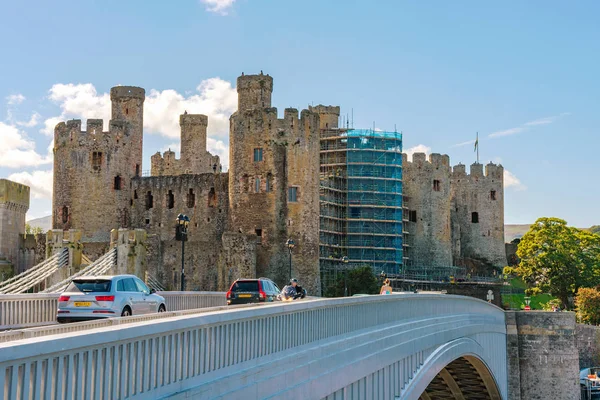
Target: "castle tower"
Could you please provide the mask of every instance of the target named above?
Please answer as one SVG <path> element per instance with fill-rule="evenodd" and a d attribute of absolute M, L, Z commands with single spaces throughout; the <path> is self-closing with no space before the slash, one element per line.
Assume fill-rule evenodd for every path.
<path fill-rule="evenodd" d="M 297 243 L 292 253 L 293 275 L 301 278 L 303 283 L 312 294 L 320 290 L 319 278 L 318 231 L 319 222 L 318 175 L 319 164 L 318 115 L 305 109 L 299 119 L 297 109 L 285 109 L 283 120 L 277 118 L 277 110 L 271 107 L 272 78 L 266 74 L 254 75 L 244 75 L 238 78 L 238 110 L 230 117 L 230 138 L 229 199 L 231 231 L 256 235 L 258 244 L 256 270 L 257 275 L 270 277 L 281 285 L 290 278 L 286 239 L 291 238 Z"/>
<path fill-rule="evenodd" d="M 181 155 L 182 171 L 186 173 L 200 173 L 201 170 L 206 169 L 207 165 L 201 165 L 204 157 L 202 157 L 206 151 L 207 139 L 207 134 L 208 116 L 199 114 L 195 115 L 186 113 L 180 116 L 181 138 Z"/>
<path fill-rule="evenodd" d="M 237 78 L 238 106 L 238 111 L 242 111 L 250 109 L 259 108 L 259 109 L 271 107 L 271 98 L 273 87 L 273 79 L 268 75 L 263 75 L 262 70 L 260 75 L 243 75 Z"/>
<path fill-rule="evenodd" d="M 478 273 L 491 274 L 490 267 L 501 268 L 506 265 L 506 256 L 504 242 L 504 219 L 503 166 L 490 163 L 485 167 L 485 172 L 482 164 L 475 163 L 470 166 L 470 171 L 468 175 L 464 165 L 456 165 L 452 174 L 452 231 L 454 247 L 454 260 L 456 265 L 464 265 Z"/>
<path fill-rule="evenodd" d="M 128 124 L 128 128 L 127 132 L 130 137 L 130 149 L 129 149 L 131 160 L 129 167 L 133 169 L 134 174 L 131 176 L 141 176 L 142 161 L 143 155 L 143 105 L 145 98 L 145 89 L 131 86 L 118 86 L 111 88 L 110 92 L 111 102 L 111 121 L 123 121 Z M 127 171 L 128 175 L 131 172 Z"/>
<path fill-rule="evenodd" d="M 5 274 L 9 272 L 4 270 L 3 265 L 7 264 L 7 261 L 13 265 L 13 272 L 22 272 L 16 270 L 19 263 L 18 259 L 19 255 L 20 239 L 25 233 L 25 229 L 26 213 L 29 208 L 30 196 L 30 188 L 25 185 L 4 179 L 0 179 L 0 273 Z"/>
<path fill-rule="evenodd" d="M 324 130 L 338 128 L 340 111 L 340 106 L 330 106 L 318 105 L 316 106 L 309 106 L 309 111 L 319 114 L 320 125 L 320 129 Z"/>
<path fill-rule="evenodd" d="M 98 119 L 88 120 L 86 130 L 81 130 L 81 120 L 73 120 L 56 124 L 54 136 L 53 229 L 81 229 L 85 237 L 93 237 L 97 240 L 108 242 L 110 229 L 129 226 L 131 193 L 131 179 L 141 175 L 143 135 L 143 104 L 145 97 L 144 89 L 135 87 L 122 86 L 111 88 L 112 116 L 108 131 L 102 132 L 103 121 Z"/>
<path fill-rule="evenodd" d="M 431 154 L 428 161 L 424 153 L 414 153 L 410 163 L 404 155 L 403 160 L 403 192 L 404 206 L 406 213 L 405 220 L 406 232 L 404 238 L 405 250 L 409 268 L 413 265 L 415 269 L 431 267 L 448 267 L 452 264 L 450 212 L 450 167 L 448 155 Z"/>

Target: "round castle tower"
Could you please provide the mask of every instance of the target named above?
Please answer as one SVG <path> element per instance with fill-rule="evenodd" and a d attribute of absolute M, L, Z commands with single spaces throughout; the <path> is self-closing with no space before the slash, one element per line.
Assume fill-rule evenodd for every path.
<path fill-rule="evenodd" d="M 103 239 L 107 238 L 111 229 L 129 226 L 129 213 L 131 194 L 130 183 L 133 178 L 141 175 L 143 136 L 143 105 L 146 92 L 140 87 L 120 86 L 111 88 L 112 117 L 107 131 L 102 131 L 103 121 L 98 119 L 88 120 L 86 131 L 81 131 L 81 120 L 73 120 L 59 123 L 55 128 L 54 137 L 53 229 L 82 229 L 85 236 L 93 236 Z"/>
<path fill-rule="evenodd" d="M 238 106 L 238 112 L 256 108 L 267 108 L 271 107 L 271 98 L 273 87 L 273 79 L 268 75 L 264 75 L 262 72 L 258 75 L 243 75 L 237 78 Z"/>

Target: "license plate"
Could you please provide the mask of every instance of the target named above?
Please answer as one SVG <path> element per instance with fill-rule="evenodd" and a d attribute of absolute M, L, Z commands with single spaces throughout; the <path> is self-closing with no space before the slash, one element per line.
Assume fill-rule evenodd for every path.
<path fill-rule="evenodd" d="M 249 294 L 241 294 L 237 297 L 244 298 L 249 298 L 252 296 Z"/>
<path fill-rule="evenodd" d="M 75 307 L 89 307 L 91 306 L 91 302 L 76 302 L 74 303 Z"/>

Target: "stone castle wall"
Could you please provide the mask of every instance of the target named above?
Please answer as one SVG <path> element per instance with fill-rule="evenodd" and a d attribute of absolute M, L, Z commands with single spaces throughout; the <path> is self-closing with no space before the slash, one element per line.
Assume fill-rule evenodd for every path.
<path fill-rule="evenodd" d="M 410 163 L 404 153 L 402 162 L 403 174 L 403 207 L 409 210 L 409 217 L 405 223 L 408 233 L 410 246 L 408 250 L 411 262 L 416 266 L 452 266 L 451 228 L 450 223 L 451 198 L 450 175 L 451 169 L 448 155 L 431 154 L 428 161 L 423 153 L 415 153 Z M 413 219 L 416 213 L 416 221 Z"/>
<path fill-rule="evenodd" d="M 142 162 L 142 148 L 143 104 L 145 97 L 144 89 L 132 87 L 116 87 L 111 89 L 112 115 L 107 132 L 103 132 L 103 121 L 96 119 L 88 120 L 85 132 L 81 130 L 81 120 L 74 120 L 58 123 L 54 133 L 53 229 L 82 229 L 84 237 L 95 237 L 100 234 L 105 240 L 111 229 L 129 226 L 131 190 L 131 180 L 141 174 Z"/>
<path fill-rule="evenodd" d="M 579 372 L 579 356 L 576 344 L 576 333 L 575 314 L 571 312 L 538 312 L 534 311 L 520 312 L 506 311 L 509 391 L 509 399 L 514 400 L 545 399 L 580 399 Z"/>
<path fill-rule="evenodd" d="M 318 114 L 304 109 L 298 119 L 298 110 L 289 108 L 285 110 L 283 119 L 277 119 L 277 109 L 271 107 L 272 77 L 263 74 L 238 77 L 238 111 L 231 116 L 230 145 L 230 177 L 229 186 L 231 231 L 260 236 L 260 243 L 257 247 L 256 274 L 274 279 L 278 285 L 283 285 L 290 278 L 288 252 L 285 242 L 290 237 L 297 244 L 292 253 L 292 275 L 298 276 L 309 292 L 320 293 L 318 243 L 319 205 L 318 201 L 319 137 Z M 289 199 L 290 187 L 296 193 L 296 199 Z"/>
<path fill-rule="evenodd" d="M 132 226 L 145 229 L 148 234 L 148 272 L 171 288 L 179 288 L 181 267 L 181 242 L 175 240 L 175 223 L 178 213 L 186 214 L 190 219 L 188 230 L 188 240 L 185 244 L 186 289 L 217 290 L 217 268 L 221 244 L 221 238 L 228 225 L 228 174 L 208 174 L 149 177 L 133 179 Z"/>
<path fill-rule="evenodd" d="M 482 164 L 472 164 L 468 175 L 465 170 L 464 165 L 456 165 L 452 174 L 452 206 L 454 211 L 453 216 L 453 242 L 455 246 L 455 264 L 479 269 L 484 266 L 502 268 L 507 264 L 504 240 L 504 214 L 503 167 L 490 163 L 485 168 L 485 175 Z M 491 272 L 484 270 L 484 274 Z"/>
<path fill-rule="evenodd" d="M 491 268 L 503 268 L 506 264 L 506 254 L 504 244 L 504 212 L 503 167 L 491 163 L 487 165 L 485 175 L 481 164 L 471 164 L 471 172 L 467 174 L 464 165 L 458 165 L 451 169 L 448 155 L 431 154 L 428 161 L 424 153 L 415 153 L 411 163 L 403 154 L 403 190 L 405 214 L 404 222 L 407 233 L 405 237 L 407 257 L 414 266 L 431 267 L 457 265 L 466 267 L 476 273 L 491 275 Z"/>
<path fill-rule="evenodd" d="M 16 273 L 20 262 L 20 246 L 22 237 L 25 233 L 25 223 L 26 213 L 29 208 L 30 194 L 30 189 L 28 186 L 4 179 L 0 179 L 0 257 L 5 257 L 13 266 Z"/>
<path fill-rule="evenodd" d="M 170 150 L 166 151 L 162 157 L 159 151 L 151 157 L 151 176 L 157 176 L 168 175 L 199 174 L 215 172 L 221 172 L 222 169 L 219 156 L 214 156 L 207 151 L 206 152 L 208 117 L 200 114 L 188 114 L 186 112 L 180 116 L 181 138 L 181 158 L 176 160 L 175 153 Z"/>

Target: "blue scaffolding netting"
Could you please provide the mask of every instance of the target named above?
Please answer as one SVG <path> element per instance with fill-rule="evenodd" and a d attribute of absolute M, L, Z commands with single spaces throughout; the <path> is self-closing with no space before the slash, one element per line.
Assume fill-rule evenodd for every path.
<path fill-rule="evenodd" d="M 389 274 L 399 273 L 402 267 L 403 256 L 402 247 L 402 139 L 401 133 L 370 130 L 351 129 L 335 131 L 321 137 L 321 183 L 320 188 L 321 210 L 321 265 L 325 276 L 329 270 L 337 271 L 341 259 L 354 266 L 369 265 L 378 273 L 384 271 Z"/>

